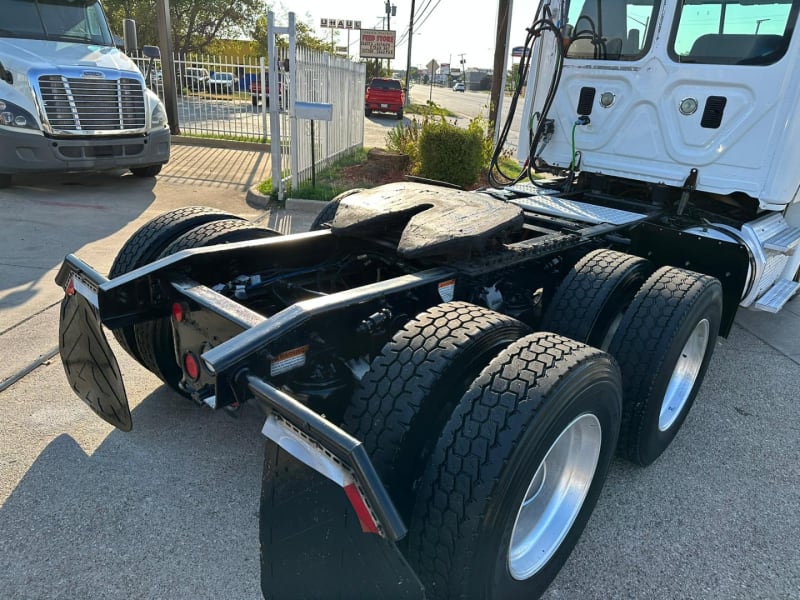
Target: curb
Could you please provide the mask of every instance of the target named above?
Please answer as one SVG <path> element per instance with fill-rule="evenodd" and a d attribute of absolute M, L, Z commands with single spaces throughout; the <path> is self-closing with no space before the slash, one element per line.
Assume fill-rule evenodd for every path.
<path fill-rule="evenodd" d="M 270 197 L 263 194 L 258 190 L 259 185 L 254 185 L 247 190 L 246 197 L 246 201 L 249 205 L 268 210 L 283 210 L 294 213 L 306 214 L 313 217 L 317 215 L 326 202 L 321 200 L 313 200 L 297 198 L 287 198 L 282 206 L 279 202 L 273 202 Z"/>

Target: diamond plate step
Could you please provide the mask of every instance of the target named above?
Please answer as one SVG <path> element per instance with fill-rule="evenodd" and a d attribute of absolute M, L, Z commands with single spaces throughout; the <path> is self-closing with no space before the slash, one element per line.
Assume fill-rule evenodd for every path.
<path fill-rule="evenodd" d="M 754 306 L 756 309 L 772 313 L 778 313 L 786 303 L 800 287 L 800 283 L 785 279 L 779 279 L 768 291 L 757 300 Z"/>
<path fill-rule="evenodd" d="M 787 227 L 765 241 L 763 245 L 767 249 L 782 253 L 789 253 L 800 244 L 800 228 L 792 227 Z"/>
<path fill-rule="evenodd" d="M 511 199 L 510 202 L 530 211 L 592 224 L 608 223 L 614 225 L 625 225 L 646 219 L 647 215 L 561 198 L 537 194 L 527 197 Z M 519 186 L 509 186 L 507 190 L 520 192 Z"/>

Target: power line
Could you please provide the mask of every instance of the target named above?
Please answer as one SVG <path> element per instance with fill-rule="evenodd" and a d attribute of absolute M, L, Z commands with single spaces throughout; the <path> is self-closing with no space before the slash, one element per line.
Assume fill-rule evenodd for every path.
<path fill-rule="evenodd" d="M 431 5 L 432 0 L 428 0 L 424 7 L 420 10 L 420 14 L 415 20 L 415 33 L 419 33 L 419 28 L 424 24 L 441 2 L 441 0 L 437 0 L 436 4 L 425 14 L 426 9 Z M 408 36 L 408 27 L 400 37 L 396 44 L 398 46 L 402 45 L 406 40 Z"/>
<path fill-rule="evenodd" d="M 417 29 L 422 26 L 433 13 L 433 12 L 438 6 L 441 2 L 441 0 L 437 0 L 436 4 L 432 7 L 428 14 L 424 16 L 419 24 L 418 23 Z"/>

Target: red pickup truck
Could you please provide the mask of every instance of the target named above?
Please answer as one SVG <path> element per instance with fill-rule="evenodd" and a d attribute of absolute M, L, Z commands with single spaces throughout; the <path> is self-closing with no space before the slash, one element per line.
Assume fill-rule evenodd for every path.
<path fill-rule="evenodd" d="M 398 120 L 403 118 L 403 109 L 405 98 L 401 83 L 399 80 L 387 78 L 372 78 L 366 91 L 365 100 L 365 115 L 370 116 L 373 111 L 378 112 L 391 112 L 395 113 Z"/>

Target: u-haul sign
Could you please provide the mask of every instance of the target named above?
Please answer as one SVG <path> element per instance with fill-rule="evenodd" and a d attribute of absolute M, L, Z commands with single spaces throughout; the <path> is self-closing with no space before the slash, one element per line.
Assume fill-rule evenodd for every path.
<path fill-rule="evenodd" d="M 396 32 L 393 30 L 382 30 L 360 29 L 360 58 L 395 59 L 395 40 Z"/>

